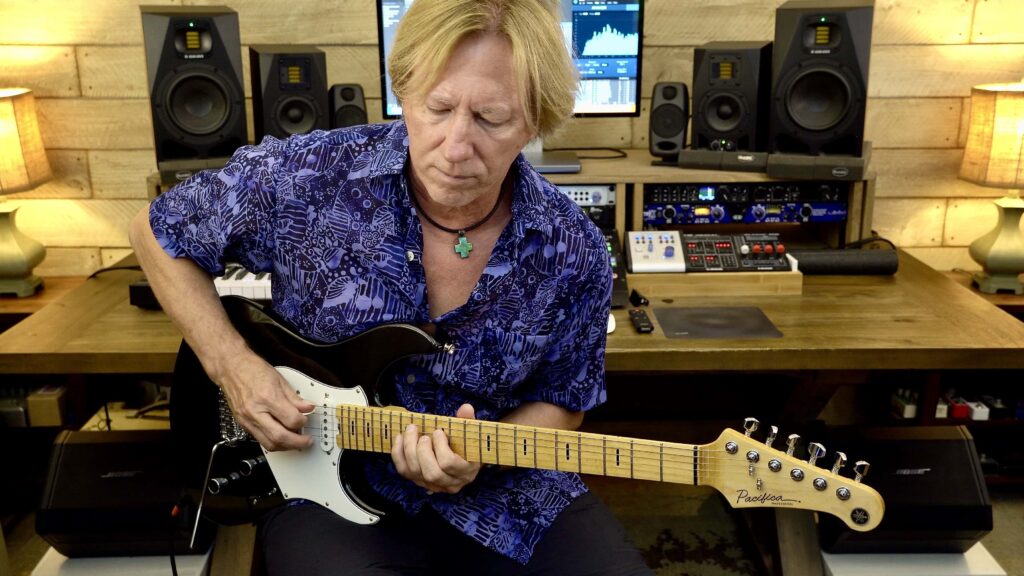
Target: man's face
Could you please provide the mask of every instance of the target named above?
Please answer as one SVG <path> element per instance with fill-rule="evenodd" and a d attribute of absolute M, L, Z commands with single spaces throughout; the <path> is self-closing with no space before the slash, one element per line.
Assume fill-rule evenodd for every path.
<path fill-rule="evenodd" d="M 402 105 L 409 135 L 412 176 L 419 190 L 426 193 L 433 202 L 452 208 L 467 206 L 499 188 L 516 156 L 533 135 L 527 125 L 513 69 L 511 45 L 506 38 L 493 34 L 479 34 L 467 38 L 458 45 L 435 85 L 415 93 Z"/>

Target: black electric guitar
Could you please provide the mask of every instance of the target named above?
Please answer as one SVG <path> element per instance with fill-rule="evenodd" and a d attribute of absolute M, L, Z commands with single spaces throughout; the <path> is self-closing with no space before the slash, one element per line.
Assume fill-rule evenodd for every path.
<path fill-rule="evenodd" d="M 373 524 L 385 513 L 350 460 L 366 453 L 390 453 L 393 438 L 412 422 L 426 435 L 439 428 L 447 433 L 453 451 L 473 462 L 694 485 L 710 485 L 722 493 L 734 508 L 772 507 L 814 510 L 835 515 L 856 531 L 867 531 L 880 524 L 885 506 L 878 492 L 860 482 L 868 463 L 858 462 L 853 480 L 838 474 L 846 459 L 840 452 L 831 470 L 814 465 L 825 450 L 812 442 L 808 462 L 792 456 L 797 436 L 791 435 L 787 452 L 770 447 L 778 431 L 774 427 L 764 444 L 750 437 L 758 422 L 748 418 L 742 432 L 726 428 L 716 441 L 703 445 L 673 443 L 414 413 L 381 405 L 376 384 L 394 361 L 408 356 L 452 351 L 424 332 L 407 324 L 383 325 L 334 345 L 318 345 L 301 337 L 257 303 L 229 295 L 221 299 L 232 322 L 255 352 L 275 366 L 301 397 L 317 406 L 306 431 L 317 440 L 311 448 L 299 451 L 266 452 L 236 424 L 218 388 L 206 377 L 194 354 L 184 343 L 177 361 L 172 398 L 172 428 L 185 462 L 199 454 L 211 454 L 204 472 L 197 465 L 186 471 L 195 490 L 202 490 L 203 516 L 219 523 L 248 522 L 264 510 L 294 497 L 315 501 L 354 523 Z"/>

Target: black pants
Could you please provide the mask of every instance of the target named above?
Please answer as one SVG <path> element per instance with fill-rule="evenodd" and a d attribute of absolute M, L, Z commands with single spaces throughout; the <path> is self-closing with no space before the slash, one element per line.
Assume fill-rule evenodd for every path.
<path fill-rule="evenodd" d="M 354 524 L 315 504 L 281 507 L 267 514 L 258 527 L 257 546 L 262 545 L 263 559 L 270 576 L 283 576 L 458 575 L 550 575 L 554 576 L 591 575 L 623 576 L 652 574 L 618 521 L 596 496 L 587 492 L 562 512 L 536 547 L 530 563 L 524 566 L 484 547 L 455 529 L 428 506 L 417 517 L 388 517 L 372 527 Z"/>

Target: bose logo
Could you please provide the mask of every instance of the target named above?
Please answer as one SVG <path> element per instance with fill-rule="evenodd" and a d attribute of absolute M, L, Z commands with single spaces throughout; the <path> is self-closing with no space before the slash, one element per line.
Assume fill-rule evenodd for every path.
<path fill-rule="evenodd" d="M 836 178 L 844 178 L 849 176 L 849 169 L 845 167 L 834 167 L 831 171 L 832 176 Z"/>
<path fill-rule="evenodd" d="M 737 158 L 738 161 L 744 161 L 749 162 L 754 160 L 753 156 L 751 155 L 738 155 Z"/>

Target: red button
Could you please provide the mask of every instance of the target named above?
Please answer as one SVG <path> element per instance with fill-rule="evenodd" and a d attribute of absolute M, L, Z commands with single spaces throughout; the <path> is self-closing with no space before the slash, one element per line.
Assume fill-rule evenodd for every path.
<path fill-rule="evenodd" d="M 772 254 L 774 253 L 774 249 L 773 245 L 769 244 L 766 244 L 764 248 L 764 252 L 767 254 Z"/>
<path fill-rule="evenodd" d="M 781 243 L 777 245 L 776 249 L 776 253 L 780 255 L 784 254 L 785 252 L 785 246 Z"/>

